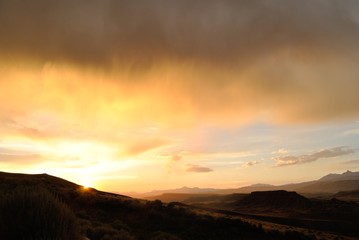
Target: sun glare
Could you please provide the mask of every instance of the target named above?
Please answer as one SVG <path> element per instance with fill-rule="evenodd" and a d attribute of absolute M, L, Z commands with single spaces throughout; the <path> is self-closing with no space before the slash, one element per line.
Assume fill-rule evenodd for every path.
<path fill-rule="evenodd" d="M 95 187 L 94 186 L 94 184 L 92 180 L 89 176 L 85 176 L 81 178 L 80 183 L 82 185 L 83 189 L 87 189 Z"/>

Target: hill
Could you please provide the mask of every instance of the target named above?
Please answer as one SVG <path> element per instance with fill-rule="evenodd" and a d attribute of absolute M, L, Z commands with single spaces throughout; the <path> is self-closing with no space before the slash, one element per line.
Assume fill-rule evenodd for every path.
<path fill-rule="evenodd" d="M 282 190 L 277 191 L 253 192 L 241 200 L 237 201 L 236 205 L 246 208 L 263 208 L 271 210 L 275 209 L 278 210 L 304 209 L 307 209 L 310 205 L 310 200 L 300 195 L 295 192 L 289 192 Z"/>
<path fill-rule="evenodd" d="M 343 191 L 338 193 L 333 196 L 334 198 L 346 201 L 353 201 L 359 203 L 359 190 L 355 191 Z"/>
<path fill-rule="evenodd" d="M 351 202 L 342 201 L 334 198 L 327 200 L 309 199 L 295 192 L 290 192 L 281 190 L 279 191 L 253 192 L 242 199 L 235 202 L 232 206 L 232 211 L 257 217 L 268 221 L 296 226 L 333 231 L 337 231 L 343 234 L 350 234 L 357 237 L 359 236 L 359 232 L 357 226 L 357 219 L 359 219 L 359 204 Z"/>
<path fill-rule="evenodd" d="M 199 212 L 194 208 L 181 204 L 164 204 L 160 201 L 148 201 L 136 199 L 121 195 L 103 192 L 93 189 L 86 189 L 81 186 L 63 179 L 44 174 L 34 174 L 36 175 L 6 173 L 0 172 L 0 193 L 1 199 L 13 199 L 7 202 L 6 209 L 13 209 L 17 216 L 33 216 L 33 212 L 38 216 L 42 216 L 46 218 L 47 212 L 41 212 L 41 208 L 33 208 L 43 204 L 33 205 L 31 197 L 38 196 L 40 192 L 46 195 L 44 191 L 54 197 L 37 198 L 36 202 L 47 201 L 54 198 L 58 199 L 70 209 L 76 217 L 81 235 L 91 240 L 125 240 L 144 239 L 157 240 L 166 239 L 170 240 L 191 239 L 258 239 L 262 240 L 289 239 L 312 239 L 316 238 L 312 236 L 306 236 L 301 233 L 292 231 L 288 232 L 283 232 L 275 230 L 265 231 L 261 226 L 244 221 L 239 218 L 227 217 L 223 215 L 213 215 L 209 212 Z M 22 204 L 30 204 L 28 208 L 12 206 L 12 202 L 22 202 Z M 30 200 L 17 199 L 22 196 L 21 192 L 29 192 Z M 19 218 L 16 224 L 23 227 L 24 219 Z M 0 201 L 0 209 L 2 209 L 4 201 Z M 28 218 L 26 223 L 31 222 Z"/>
<path fill-rule="evenodd" d="M 326 219 L 329 221 L 343 220 L 345 223 L 354 222 L 359 218 L 359 204 L 351 202 L 342 201 L 334 198 L 327 200 L 309 199 L 295 192 L 290 192 L 282 190 L 277 191 L 254 192 L 239 200 L 233 204 L 234 210 L 246 213 L 273 216 L 282 216 L 294 218 L 319 219 Z"/>

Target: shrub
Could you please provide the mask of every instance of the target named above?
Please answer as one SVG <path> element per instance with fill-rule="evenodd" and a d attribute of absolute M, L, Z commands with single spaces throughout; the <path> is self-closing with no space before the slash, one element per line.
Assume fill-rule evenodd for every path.
<path fill-rule="evenodd" d="M 108 225 L 100 225 L 102 226 L 93 227 L 88 229 L 87 234 L 88 237 L 93 240 L 134 240 L 134 237 L 129 234 L 126 230 L 120 229 L 122 230 L 117 230 Z"/>
<path fill-rule="evenodd" d="M 180 240 L 182 239 L 178 237 L 169 233 L 160 231 L 158 231 L 153 234 L 153 236 L 149 239 L 154 240 Z"/>
<path fill-rule="evenodd" d="M 28 240 L 36 239 L 71 240 L 76 240 L 80 239 L 77 227 L 76 218 L 70 209 L 56 197 L 46 190 L 38 187 L 34 187 L 26 188 L 22 187 L 2 194 L 0 201 L 0 239 L 15 240 L 21 239 Z"/>

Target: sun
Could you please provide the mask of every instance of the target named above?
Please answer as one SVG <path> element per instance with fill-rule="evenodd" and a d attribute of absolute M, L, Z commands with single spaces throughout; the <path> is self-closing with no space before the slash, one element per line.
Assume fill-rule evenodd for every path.
<path fill-rule="evenodd" d="M 82 184 L 83 189 L 86 189 L 93 188 L 93 182 L 91 178 L 87 176 L 83 176 L 80 182 L 81 186 Z"/>

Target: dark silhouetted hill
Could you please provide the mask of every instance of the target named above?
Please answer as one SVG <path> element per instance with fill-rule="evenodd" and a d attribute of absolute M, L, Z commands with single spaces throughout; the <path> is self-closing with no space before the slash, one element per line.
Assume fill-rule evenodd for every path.
<path fill-rule="evenodd" d="M 37 174 L 33 175 L 4 173 L 0 172 L 0 199 L 11 199 L 4 196 L 13 196 L 11 201 L 7 201 L 6 209 L 12 209 L 17 216 L 31 216 L 31 219 L 23 219 L 26 224 L 33 222 L 40 222 L 36 214 L 40 207 L 29 202 L 29 208 L 25 203 L 20 209 L 11 203 L 24 201 L 17 198 L 15 192 L 31 192 L 30 196 L 40 196 L 35 189 L 44 189 L 62 204 L 66 205 L 75 216 L 81 236 L 94 240 L 133 240 L 137 239 L 144 240 L 166 239 L 173 240 L 190 240 L 194 239 L 198 240 L 247 239 L 272 240 L 298 239 L 315 239 L 315 236 L 307 236 L 299 232 L 291 231 L 282 232 L 275 230 L 268 231 L 257 225 L 246 222 L 238 218 L 211 215 L 210 212 L 199 214 L 195 208 L 182 204 L 173 203 L 165 204 L 158 200 L 154 201 L 146 201 L 115 194 L 103 192 L 93 189 L 86 189 L 81 186 L 62 179 L 45 174 Z M 58 219 L 62 211 L 51 216 Z M 21 232 L 25 225 L 15 226 Z M 41 228 L 37 229 L 29 228 L 36 232 L 42 232 Z M 47 198 L 36 198 L 40 203 Z M 29 239 L 21 233 L 21 239 Z M 51 239 L 62 239 L 53 235 Z M 0 239 L 7 239 L 6 237 L 2 237 L 0 231 Z M 46 218 L 46 214 L 42 213 L 41 216 Z"/>
<path fill-rule="evenodd" d="M 237 201 L 234 205 L 233 210 L 249 214 L 263 215 L 268 216 L 283 217 L 295 219 L 307 219 L 318 220 L 318 219 L 336 222 L 341 225 L 353 225 L 359 217 L 359 204 L 340 200 L 334 198 L 327 200 L 309 199 L 300 195 L 295 192 L 289 192 L 281 190 L 277 191 L 253 192 L 241 200 Z"/>
<path fill-rule="evenodd" d="M 338 193 L 333 196 L 334 198 L 346 201 L 350 201 L 359 202 L 359 190 L 355 191 L 343 191 Z"/>
<path fill-rule="evenodd" d="M 8 190 L 21 185 L 37 186 L 56 190 L 57 191 L 62 191 L 77 188 L 81 186 L 66 180 L 59 178 L 46 174 L 30 174 L 12 173 L 0 172 L 0 189 L 4 190 Z"/>
<path fill-rule="evenodd" d="M 294 209 L 307 209 L 310 205 L 310 200 L 300 195 L 295 192 L 289 192 L 282 190 L 276 191 L 253 192 L 246 197 L 241 200 L 237 201 L 237 206 L 248 208 L 258 208 L 279 209 L 283 210 Z"/>

